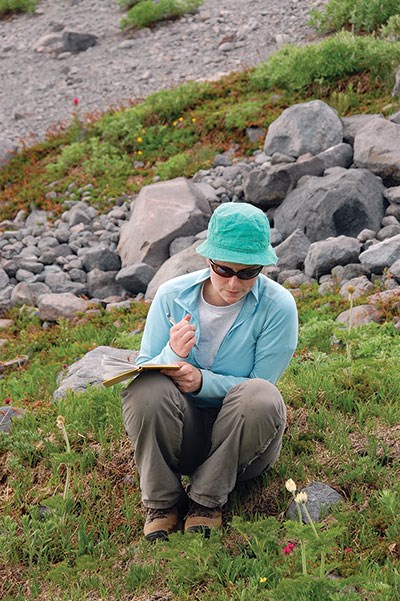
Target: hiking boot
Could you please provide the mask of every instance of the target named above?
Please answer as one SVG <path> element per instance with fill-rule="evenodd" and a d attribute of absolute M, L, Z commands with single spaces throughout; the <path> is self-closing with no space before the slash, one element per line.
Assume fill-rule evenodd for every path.
<path fill-rule="evenodd" d="M 147 540 L 152 541 L 159 539 L 168 540 L 168 535 L 178 529 L 178 524 L 179 520 L 178 515 L 178 508 L 176 506 L 166 509 L 155 509 L 147 508 L 147 515 L 144 527 L 144 535 Z"/>
<path fill-rule="evenodd" d="M 201 532 L 208 538 L 210 535 L 210 529 L 218 529 L 222 527 L 222 511 L 220 507 L 209 508 L 201 505 L 193 501 L 185 520 L 185 524 L 184 528 L 185 532 Z"/>

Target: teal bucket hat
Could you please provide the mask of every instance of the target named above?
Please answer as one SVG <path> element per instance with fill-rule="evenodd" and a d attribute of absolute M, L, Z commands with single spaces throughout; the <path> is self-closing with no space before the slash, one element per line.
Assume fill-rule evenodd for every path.
<path fill-rule="evenodd" d="M 214 212 L 209 223 L 206 240 L 196 248 L 197 253 L 203 256 L 214 260 L 249 265 L 266 265 L 277 264 L 278 258 L 270 243 L 270 227 L 268 219 L 261 210 L 247 203 L 240 203 L 228 202 L 220 205 Z"/>

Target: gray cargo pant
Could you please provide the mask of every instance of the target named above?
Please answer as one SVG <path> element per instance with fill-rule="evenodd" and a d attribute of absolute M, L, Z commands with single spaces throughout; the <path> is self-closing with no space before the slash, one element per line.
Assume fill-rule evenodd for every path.
<path fill-rule="evenodd" d="M 139 375 L 122 393 L 123 416 L 126 430 L 134 446 L 136 463 L 139 474 L 143 505 L 150 508 L 168 508 L 178 503 L 184 493 L 180 476 L 186 474 L 191 476 L 189 497 L 194 501 L 210 508 L 224 505 L 237 480 L 247 480 L 259 475 L 267 468 L 273 466 L 279 457 L 286 420 L 286 409 L 280 393 L 274 385 L 262 379 L 252 379 L 231 388 L 225 397 L 221 409 L 203 409 L 195 407 L 192 401 L 182 394 L 168 376 L 156 372 Z"/>

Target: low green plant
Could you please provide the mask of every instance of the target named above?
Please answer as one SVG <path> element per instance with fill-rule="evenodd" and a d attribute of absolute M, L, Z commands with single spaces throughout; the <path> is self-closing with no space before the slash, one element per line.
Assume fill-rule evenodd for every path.
<path fill-rule="evenodd" d="M 36 8 L 37 4 L 37 0 L 0 0 L 0 17 L 7 14 L 15 12 L 34 12 Z"/>
<path fill-rule="evenodd" d="M 399 41 L 400 39 L 400 14 L 397 14 L 390 17 L 386 24 L 381 27 L 379 31 L 379 35 L 383 38 Z"/>
<path fill-rule="evenodd" d="M 393 84 L 394 72 L 400 61 L 400 45 L 394 42 L 379 40 L 372 36 L 354 36 L 347 32 L 341 32 L 321 42 L 300 47 L 292 46 L 286 46 L 270 57 L 268 61 L 257 68 L 251 75 L 251 81 L 256 88 L 263 90 L 272 88 L 276 86 L 292 92 L 304 90 L 311 84 L 329 84 L 336 80 L 356 74 L 363 74 L 367 73 L 385 83 L 389 89 Z"/>
<path fill-rule="evenodd" d="M 382 25 L 386 24 L 391 17 L 399 13 L 399 5 L 398 0 L 329 0 L 329 2 L 320 9 L 313 9 L 311 12 L 310 25 L 315 26 L 322 32 L 331 32 L 338 31 L 344 27 L 351 28 L 356 33 L 377 31 Z"/>
<path fill-rule="evenodd" d="M 158 21 L 177 18 L 186 13 L 194 11 L 202 4 L 204 0 L 158 0 L 158 3 L 151 0 L 144 0 L 141 2 L 135 3 L 121 22 L 122 29 L 129 27 L 144 28 Z"/>

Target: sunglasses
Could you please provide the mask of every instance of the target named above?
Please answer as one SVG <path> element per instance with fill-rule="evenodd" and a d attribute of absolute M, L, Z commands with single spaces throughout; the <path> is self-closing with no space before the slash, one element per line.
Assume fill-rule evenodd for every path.
<path fill-rule="evenodd" d="M 264 266 L 258 266 L 242 269 L 238 271 L 233 270 L 228 267 L 216 264 L 213 260 L 209 259 L 210 264 L 213 271 L 218 275 L 224 278 L 230 278 L 236 276 L 242 280 L 249 280 L 258 276 Z"/>

